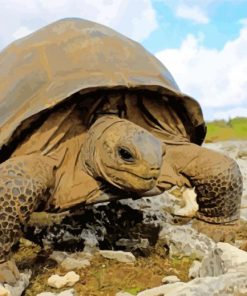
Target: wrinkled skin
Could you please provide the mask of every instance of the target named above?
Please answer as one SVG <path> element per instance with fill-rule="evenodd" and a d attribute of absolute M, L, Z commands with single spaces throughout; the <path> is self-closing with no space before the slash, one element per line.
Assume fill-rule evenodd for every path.
<path fill-rule="evenodd" d="M 142 128 L 124 119 L 120 119 L 115 116 L 105 116 L 95 122 L 91 128 L 79 154 L 81 158 L 79 161 L 81 172 L 85 178 L 80 180 L 81 183 L 85 182 L 84 187 L 88 187 L 88 182 L 92 179 L 91 183 L 95 186 L 92 191 L 96 196 L 100 195 L 101 191 L 99 186 L 95 179 L 99 178 L 104 180 L 121 189 L 125 189 L 139 194 L 153 189 L 159 176 L 162 163 L 162 155 L 163 151 L 161 142 L 148 132 Z M 13 279 L 18 277 L 18 273 L 16 273 L 16 268 L 6 268 L 12 265 L 5 262 L 9 258 L 11 247 L 19 240 L 21 224 L 25 225 L 28 221 L 32 212 L 38 207 L 41 202 L 46 202 L 45 198 L 49 199 L 46 193 L 54 190 L 56 182 L 56 161 L 53 155 L 45 156 L 35 153 L 35 154 L 13 157 L 0 165 L 0 214 L 1 218 L 0 223 L 0 260 L 5 263 L 0 264 L 0 280 L 13 283 Z"/>
<path fill-rule="evenodd" d="M 152 135 L 143 129 L 125 120 L 121 120 L 114 116 L 110 117 L 103 116 L 93 125 L 88 134 L 84 151 L 82 154 L 84 166 L 94 178 L 103 177 L 107 182 L 120 189 L 135 192 L 141 194 L 154 188 L 156 184 L 159 175 L 162 162 L 162 147 L 161 142 Z"/>

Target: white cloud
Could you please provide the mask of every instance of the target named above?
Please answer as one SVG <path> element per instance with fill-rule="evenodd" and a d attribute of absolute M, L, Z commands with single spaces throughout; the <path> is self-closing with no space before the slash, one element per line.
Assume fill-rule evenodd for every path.
<path fill-rule="evenodd" d="M 156 55 L 170 70 L 182 91 L 196 98 L 206 110 L 211 110 L 211 117 L 222 115 L 219 111 L 229 112 L 234 109 L 236 111 L 247 106 L 247 57 L 246 53 L 247 43 L 247 25 L 240 30 L 239 36 L 235 39 L 226 43 L 224 47 L 220 50 L 206 48 L 203 44 L 203 38 L 192 35 L 187 36 L 178 49 L 170 49 L 160 52 Z"/>
<path fill-rule="evenodd" d="M 192 20 L 193 22 L 201 24 L 205 24 L 209 23 L 209 20 L 207 16 L 204 11 L 197 6 L 191 6 L 181 5 L 177 7 L 176 12 L 176 16 L 181 17 L 185 19 Z"/>
<path fill-rule="evenodd" d="M 179 17 L 189 20 L 193 21 L 195 23 L 202 24 L 206 24 L 210 22 L 209 15 L 210 12 L 215 5 L 215 8 L 218 4 L 224 1 L 235 1 L 233 0 L 152 0 L 158 2 L 162 2 L 170 7 L 173 11 L 176 16 Z"/>
<path fill-rule="evenodd" d="M 79 17 L 98 22 L 111 27 L 116 30 L 138 41 L 141 41 L 148 37 L 158 26 L 155 11 L 152 6 L 151 0 L 0 0 L 0 18 L 1 22 L 0 31 L 0 48 L 6 45 L 13 40 L 23 36 L 49 23 L 62 18 L 69 17 Z"/>

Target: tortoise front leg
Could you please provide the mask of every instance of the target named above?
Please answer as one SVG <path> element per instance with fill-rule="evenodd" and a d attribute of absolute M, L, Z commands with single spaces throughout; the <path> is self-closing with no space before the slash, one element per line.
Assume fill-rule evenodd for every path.
<path fill-rule="evenodd" d="M 167 152 L 164 158 L 164 162 L 161 170 L 161 174 L 158 180 L 158 188 L 166 190 L 175 185 L 180 187 L 185 186 L 192 188 L 195 187 L 195 192 L 197 195 L 197 202 L 199 206 L 196 217 L 207 222 L 216 223 L 227 223 L 239 219 L 240 213 L 240 207 L 243 184 L 241 173 L 237 164 L 234 160 L 222 154 L 212 150 L 207 149 L 191 143 L 174 145 L 167 145 Z"/>
<path fill-rule="evenodd" d="M 9 261 L 12 246 L 18 241 L 21 235 L 21 226 L 26 224 L 31 214 L 35 209 L 41 200 L 45 197 L 48 190 L 54 182 L 53 173 L 53 166 L 46 157 L 35 155 L 30 156 L 16 157 L 8 160 L 0 165 L 0 282 L 7 282 L 11 284 L 18 279 L 18 274 L 14 263 Z"/>

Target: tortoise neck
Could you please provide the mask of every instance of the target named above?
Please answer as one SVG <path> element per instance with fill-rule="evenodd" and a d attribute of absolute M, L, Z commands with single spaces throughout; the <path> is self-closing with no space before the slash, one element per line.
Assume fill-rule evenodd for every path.
<path fill-rule="evenodd" d="M 87 136 L 85 142 L 83 146 L 82 153 L 81 157 L 83 170 L 93 177 L 96 178 L 101 178 L 108 179 L 105 173 L 104 174 L 104 169 L 99 151 L 105 148 L 100 146 L 102 146 L 102 140 L 106 131 L 110 128 L 115 124 L 124 121 L 117 116 L 111 115 L 103 115 L 97 119 L 93 125 L 89 128 Z"/>

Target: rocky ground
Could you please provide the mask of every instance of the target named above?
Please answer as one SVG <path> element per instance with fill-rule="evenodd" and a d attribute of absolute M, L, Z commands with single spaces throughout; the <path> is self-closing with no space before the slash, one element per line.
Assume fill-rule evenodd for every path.
<path fill-rule="evenodd" d="M 144 198 L 136 201 L 129 199 L 90 207 L 82 214 L 62 219 L 60 223 L 56 223 L 47 227 L 30 227 L 25 230 L 26 238 L 32 239 L 33 243 L 28 240 L 23 240 L 15 254 L 15 259 L 22 273 L 22 277 L 16 287 L 4 286 L 15 296 L 19 296 L 24 289 L 23 296 L 53 296 L 88 295 L 129 296 L 133 295 L 144 296 L 217 295 L 247 295 L 247 141 L 239 142 L 223 142 L 207 144 L 209 148 L 221 151 L 236 159 L 244 176 L 244 190 L 241 213 L 241 220 L 238 224 L 221 226 L 205 223 L 197 220 L 174 217 L 172 213 L 175 209 L 181 207 L 181 192 L 177 189 L 156 198 Z M 8 295 L 6 291 L 2 293 L 0 287 L 0 295 Z M 27 271 L 31 269 L 32 275 Z M 39 245 L 44 245 L 42 250 Z"/>

